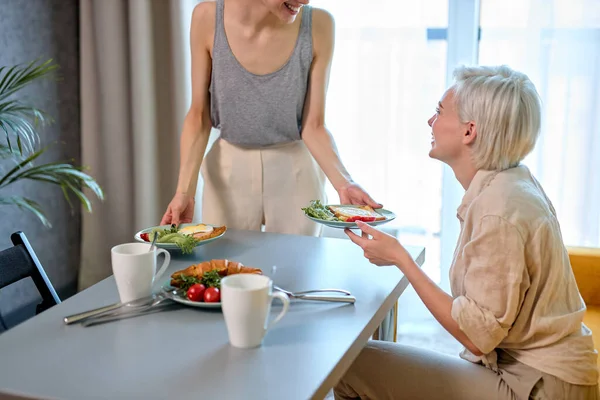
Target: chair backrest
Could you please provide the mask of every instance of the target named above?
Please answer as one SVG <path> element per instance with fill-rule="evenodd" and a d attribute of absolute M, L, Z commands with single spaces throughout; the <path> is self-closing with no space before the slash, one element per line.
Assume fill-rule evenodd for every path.
<path fill-rule="evenodd" d="M 40 262 L 24 233 L 20 232 L 16 232 L 11 235 L 11 240 L 14 246 L 0 252 L 0 289 L 28 277 L 31 277 L 39 292 L 43 301 L 36 308 L 36 314 L 41 312 L 61 302 L 60 299 L 45 272 Z"/>

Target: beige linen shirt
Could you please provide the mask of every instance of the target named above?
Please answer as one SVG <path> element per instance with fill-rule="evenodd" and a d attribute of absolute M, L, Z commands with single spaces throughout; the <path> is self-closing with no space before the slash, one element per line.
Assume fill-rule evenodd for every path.
<path fill-rule="evenodd" d="M 465 194 L 457 214 L 461 224 L 461 231 L 450 272 L 450 281 L 453 297 L 452 316 L 460 328 L 485 355 L 479 359 L 466 350 L 460 355 L 464 358 L 476 362 L 480 361 L 492 369 L 496 368 L 496 348 L 502 349 L 521 363 L 572 384 L 596 385 L 598 381 L 597 356 L 592 340 L 591 332 L 582 322 L 586 308 L 578 290 L 553 206 L 527 167 L 520 166 L 501 171 L 478 171 Z"/>

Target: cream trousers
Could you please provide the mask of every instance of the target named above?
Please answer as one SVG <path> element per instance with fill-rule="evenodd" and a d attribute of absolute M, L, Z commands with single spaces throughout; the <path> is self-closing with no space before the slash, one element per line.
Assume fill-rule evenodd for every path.
<path fill-rule="evenodd" d="M 252 149 L 235 146 L 219 137 L 207 154 L 201 169 L 204 182 L 202 213 L 203 222 L 218 225 L 225 225 L 229 228 L 244 230 L 261 230 L 263 224 L 265 232 L 319 236 L 321 232 L 321 225 L 313 222 L 304 216 L 300 208 L 308 206 L 311 200 L 318 199 L 325 202 L 325 178 L 324 174 L 302 141 L 297 141 L 265 148 Z"/>
<path fill-rule="evenodd" d="M 462 359 L 424 349 L 387 342 L 371 341 L 362 351 L 336 387 L 334 392 L 336 400 L 362 399 L 377 400 L 420 400 L 525 400 L 529 399 L 542 400 L 599 400 L 598 386 L 583 386 L 566 383 L 553 376 L 542 373 L 517 361 L 503 352 L 498 354 L 498 372 Z"/>

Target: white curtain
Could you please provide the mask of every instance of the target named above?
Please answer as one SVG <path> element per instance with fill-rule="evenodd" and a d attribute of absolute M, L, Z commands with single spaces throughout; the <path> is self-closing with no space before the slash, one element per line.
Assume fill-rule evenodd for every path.
<path fill-rule="evenodd" d="M 184 38 L 190 35 L 181 31 L 191 16 L 185 0 L 167 2 L 156 0 L 80 0 L 80 24 L 82 124 L 82 142 L 83 164 L 90 167 L 106 194 L 106 200 L 102 203 L 95 202 L 93 214 L 83 213 L 82 253 L 79 286 L 83 289 L 112 274 L 109 249 L 116 244 L 133 241 L 133 236 L 137 230 L 158 224 L 165 209 L 175 190 L 179 160 L 179 135 L 187 104 L 187 87 Z"/>
<path fill-rule="evenodd" d="M 447 43 L 438 35 L 448 22 L 448 0 L 401 2 L 394 0 L 371 0 L 367 2 L 356 0 L 312 0 L 311 5 L 326 9 L 333 14 L 336 25 L 336 41 L 327 101 L 326 122 L 336 140 L 342 159 L 356 181 L 363 185 L 375 199 L 397 214 L 397 219 L 385 228 L 394 228 L 405 243 L 425 245 L 427 249 L 425 269 L 435 279 L 440 280 L 439 264 L 441 211 L 442 167 L 440 163 L 428 158 L 431 133 L 426 121 L 435 111 L 435 107 L 445 88 Z M 327 192 L 331 200 L 339 198 L 331 186 Z"/>
<path fill-rule="evenodd" d="M 479 64 L 507 64 L 528 74 L 535 84 L 542 98 L 544 114 L 542 132 L 534 153 L 524 161 L 539 179 L 556 208 L 564 239 L 567 244 L 600 247 L 600 0 L 483 0 L 481 8 L 481 35 Z"/>
<path fill-rule="evenodd" d="M 395 224 L 405 242 L 423 244 L 428 248 L 425 268 L 432 278 L 442 282 L 447 266 L 440 266 L 440 248 L 441 220 L 455 219 L 455 208 L 445 207 L 443 212 L 452 214 L 442 216 L 442 169 L 440 163 L 428 158 L 430 128 L 425 123 L 446 86 L 446 59 L 448 46 L 455 48 L 461 43 L 448 43 L 447 36 L 449 3 L 462 6 L 461 0 L 432 0 L 420 2 L 400 2 L 392 0 L 372 0 L 367 3 L 357 0 L 313 0 L 310 4 L 330 10 L 336 20 L 336 43 L 327 104 L 327 123 L 336 139 L 343 159 L 353 176 L 387 207 L 399 214 Z M 476 16 L 480 5 L 481 37 L 479 51 L 479 64 L 507 64 L 528 73 L 540 91 L 544 105 L 543 131 L 535 152 L 525 161 L 541 181 L 557 209 L 565 241 L 572 245 L 600 246 L 600 96 L 600 0 L 482 0 L 467 2 Z M 336 193 L 330 188 L 329 197 L 335 199 Z M 453 249 L 453 243 L 441 249 Z M 456 237 L 446 231 L 445 237 Z M 459 229 L 457 225 L 445 229 Z"/>

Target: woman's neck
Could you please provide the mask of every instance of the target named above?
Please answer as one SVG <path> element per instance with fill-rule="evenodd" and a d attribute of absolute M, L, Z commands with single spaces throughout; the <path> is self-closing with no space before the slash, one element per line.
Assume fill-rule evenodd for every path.
<path fill-rule="evenodd" d="M 448 164 L 454 172 L 456 178 L 464 189 L 467 190 L 471 182 L 478 171 L 473 164 L 470 157 L 463 157 L 463 158 L 452 163 Z"/>
<path fill-rule="evenodd" d="M 252 33 L 260 31 L 266 28 L 276 28 L 284 23 L 276 16 L 259 0 L 225 0 L 228 17 L 231 18 L 242 25 Z"/>

